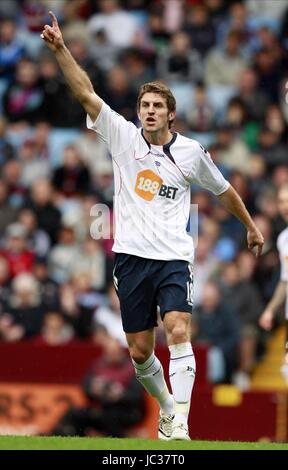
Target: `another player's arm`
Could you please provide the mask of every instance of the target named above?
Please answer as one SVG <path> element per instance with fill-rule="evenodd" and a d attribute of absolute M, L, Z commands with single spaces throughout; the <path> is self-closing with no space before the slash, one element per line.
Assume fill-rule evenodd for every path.
<path fill-rule="evenodd" d="M 286 294 L 286 282 L 280 280 L 277 285 L 275 289 L 274 293 L 270 301 L 261 315 L 259 319 L 259 323 L 262 328 L 269 331 L 272 327 L 274 317 L 277 311 L 283 304 L 285 300 Z M 288 347 L 287 350 L 288 352 Z"/>
<path fill-rule="evenodd" d="M 55 55 L 57 61 L 64 75 L 66 81 L 76 98 L 82 105 L 93 121 L 95 121 L 101 109 L 103 101 L 95 92 L 92 84 L 87 74 L 76 62 L 68 49 L 65 45 L 61 31 L 59 27 L 57 19 L 51 10 L 49 13 L 52 21 L 52 26 L 45 25 L 41 35 L 47 46 Z"/>
<path fill-rule="evenodd" d="M 247 241 L 248 247 L 251 251 L 256 246 L 256 256 L 258 257 L 261 255 L 262 249 L 264 243 L 264 239 L 261 233 L 254 223 L 245 206 L 241 198 L 234 188 L 230 184 L 230 187 L 223 193 L 217 197 L 227 210 L 239 219 L 243 223 L 247 230 Z"/>

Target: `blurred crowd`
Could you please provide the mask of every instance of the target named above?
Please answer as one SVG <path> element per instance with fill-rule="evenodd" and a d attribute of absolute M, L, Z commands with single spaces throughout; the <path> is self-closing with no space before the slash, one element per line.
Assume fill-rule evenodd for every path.
<path fill-rule="evenodd" d="M 113 109 L 138 125 L 136 110 L 137 91 L 142 83 L 156 79 L 164 80 L 171 88 L 177 100 L 177 116 L 175 130 L 198 140 L 205 146 L 224 175 L 238 191 L 265 238 L 263 255 L 259 261 L 246 249 L 246 233 L 240 223 L 226 212 L 210 194 L 192 186 L 192 203 L 199 205 L 199 233 L 195 264 L 195 312 L 193 316 L 193 341 L 210 344 L 209 379 L 214 382 L 247 379 L 264 350 L 266 337 L 258 326 L 258 319 L 279 278 L 279 265 L 275 241 L 284 224 L 277 214 L 275 192 L 280 185 L 288 182 L 288 4 L 281 0 L 122 0 L 0 0 L 0 333 L 0 341 L 16 341 L 27 339 L 36 343 L 65 344 L 74 339 L 102 341 L 105 335 L 115 337 L 125 346 L 120 317 L 119 304 L 112 285 L 113 253 L 111 249 L 114 240 L 95 240 L 90 236 L 91 208 L 98 203 L 107 204 L 113 219 L 113 180 L 111 158 L 105 146 L 96 134 L 86 129 L 85 113 L 68 89 L 55 60 L 39 37 L 44 25 L 49 22 L 48 11 L 52 9 L 58 18 L 67 45 L 78 63 L 88 72 L 96 91 Z M 161 326 L 157 341 L 163 341 Z"/>

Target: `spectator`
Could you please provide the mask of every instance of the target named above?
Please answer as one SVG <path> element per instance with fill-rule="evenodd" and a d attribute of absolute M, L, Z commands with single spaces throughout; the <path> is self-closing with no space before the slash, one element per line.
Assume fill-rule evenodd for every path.
<path fill-rule="evenodd" d="M 174 33 L 171 38 L 169 48 L 165 53 L 165 51 L 158 57 L 158 76 L 162 77 L 164 81 L 177 81 L 196 82 L 202 77 L 202 67 L 199 53 L 189 45 L 189 36 L 185 33 L 180 31 Z"/>
<path fill-rule="evenodd" d="M 112 45 L 116 48 L 126 48 L 132 46 L 136 40 L 136 36 L 138 28 L 135 18 L 130 13 L 120 9 L 120 5 L 118 0 L 100 0 L 99 5 L 100 13 L 92 16 L 88 23 L 88 29 L 91 34 L 94 34 L 100 31 L 103 31 L 107 37 L 108 43 Z M 119 31 L 121 31 L 121 35 L 119 35 Z"/>
<path fill-rule="evenodd" d="M 34 259 L 34 252 L 30 251 L 28 247 L 27 232 L 25 226 L 20 223 L 15 222 L 9 225 L 8 226 L 5 232 L 5 237 L 4 248 L 2 251 L 2 256 L 4 256 L 8 263 L 9 269 L 9 274 L 11 278 L 12 278 L 22 273 L 31 273 L 32 271 Z"/>
<path fill-rule="evenodd" d="M 19 334 L 17 339 L 28 339 L 40 333 L 44 315 L 46 311 L 45 307 L 41 303 L 39 285 L 35 278 L 32 274 L 23 273 L 16 276 L 12 282 L 12 292 L 7 304 L 3 306 L 3 310 L 11 320 L 12 325 L 18 327 Z"/>
<path fill-rule="evenodd" d="M 47 179 L 40 179 L 32 184 L 31 194 L 31 198 L 27 203 L 26 207 L 31 208 L 36 215 L 39 228 L 44 230 L 49 236 L 51 243 L 53 244 L 56 242 L 57 236 L 60 226 L 61 216 L 60 212 L 53 202 L 53 194 L 52 187 L 50 183 Z"/>
<path fill-rule="evenodd" d="M 64 151 L 64 160 L 63 165 L 55 169 L 52 179 L 53 185 L 56 191 L 60 192 L 62 196 L 69 197 L 74 197 L 89 192 L 91 183 L 90 178 L 90 174 L 88 168 L 84 165 L 78 152 L 74 145 L 68 145 Z"/>
<path fill-rule="evenodd" d="M 57 311 L 50 311 L 45 314 L 42 326 L 40 336 L 33 338 L 33 344 L 37 345 L 41 344 L 51 346 L 58 346 L 65 345 L 73 340 L 74 334 L 72 326 L 65 322 L 63 315 Z"/>
<path fill-rule="evenodd" d="M 144 393 L 136 379 L 133 367 L 125 351 L 117 340 L 107 336 L 106 340 L 103 344 L 103 355 L 96 361 L 87 375 L 83 383 L 83 388 L 90 402 L 90 406 L 85 408 L 71 408 L 61 420 L 51 434 L 54 435 L 69 435 L 86 436 L 94 432 L 114 437 L 124 437 L 130 426 L 134 425 L 142 420 L 145 414 L 144 401 Z"/>
<path fill-rule="evenodd" d="M 145 53 L 141 49 L 131 48 L 124 52 L 121 56 L 121 62 L 124 66 L 127 71 L 129 79 L 129 84 L 133 90 L 136 94 L 140 86 L 144 83 L 154 79 L 156 74 L 151 66 L 152 59 L 151 54 Z"/>
<path fill-rule="evenodd" d="M 226 114 L 224 118 L 225 124 L 232 127 L 234 129 L 241 135 L 241 132 L 245 125 L 247 121 L 247 113 L 245 104 L 242 99 L 237 97 L 234 97 L 229 100 L 226 111 Z"/>
<path fill-rule="evenodd" d="M 76 150 L 81 156 L 81 158 L 84 164 L 89 170 L 89 172 L 92 178 L 92 185 L 98 186 L 98 176 L 109 173 L 112 175 L 112 160 L 109 154 L 106 146 L 104 142 L 100 138 L 97 134 L 88 129 L 84 129 L 80 136 L 74 143 Z"/>
<path fill-rule="evenodd" d="M 0 115 L 0 165 L 2 166 L 4 162 L 8 161 L 14 157 L 14 150 L 7 137 L 7 132 L 8 124 L 4 117 Z"/>
<path fill-rule="evenodd" d="M 13 159 L 7 161 L 2 168 L 2 177 L 7 185 L 8 191 L 8 199 L 11 206 L 17 209 L 24 204 L 26 199 L 27 191 L 24 187 L 21 182 L 21 165 L 19 161 Z"/>
<path fill-rule="evenodd" d="M 259 79 L 259 89 L 267 94 L 269 98 L 272 102 L 277 102 L 279 99 L 279 95 L 281 79 L 281 65 L 270 49 L 262 48 L 256 53 L 254 63 L 254 67 Z"/>
<path fill-rule="evenodd" d="M 13 320 L 10 314 L 4 313 L 1 312 L 0 317 L 0 341 L 7 342 L 13 342 L 21 340 L 23 336 L 23 330 L 22 326 L 13 323 Z"/>
<path fill-rule="evenodd" d="M 108 74 L 108 80 L 107 84 L 108 86 L 105 91 L 103 99 L 106 99 L 109 104 L 115 111 L 124 116 L 127 120 L 132 121 L 136 121 L 137 117 L 136 115 L 135 104 L 136 98 L 137 96 L 130 85 L 127 72 L 122 65 L 117 65 L 110 70 Z"/>
<path fill-rule="evenodd" d="M 250 155 L 249 149 L 241 137 L 237 134 L 235 130 L 231 124 L 225 124 L 218 127 L 217 134 L 218 152 L 219 162 L 224 165 L 230 170 L 237 170 L 245 174 L 248 172 Z"/>
<path fill-rule="evenodd" d="M 35 259 L 33 267 L 33 273 L 35 277 L 39 284 L 40 293 L 41 297 L 41 303 L 47 307 L 47 309 L 57 309 L 60 303 L 59 294 L 59 288 L 58 284 L 49 277 L 48 264 L 47 259 L 42 257 L 43 258 L 39 257 Z"/>
<path fill-rule="evenodd" d="M 212 252 L 212 246 L 210 242 L 207 237 L 200 235 L 198 239 L 197 247 L 195 253 L 196 255 L 194 271 L 194 283 L 195 287 L 194 296 L 194 304 L 196 308 L 201 305 L 203 297 L 204 288 L 207 282 L 216 274 L 220 267 L 220 264 L 216 257 Z"/>
<path fill-rule="evenodd" d="M 110 265 L 108 265 L 103 248 L 100 241 L 92 239 L 89 233 L 81 248 L 81 254 L 78 258 L 74 258 L 73 263 L 73 272 L 76 273 L 87 272 L 90 276 L 92 288 L 101 291 L 105 288 L 105 285 L 109 277 L 111 278 L 112 269 Z"/>
<path fill-rule="evenodd" d="M 15 19 L 19 13 L 19 2 L 16 0 L 2 0 L 2 2 L 0 2 L 0 13 L 1 17 L 7 17 Z"/>
<path fill-rule="evenodd" d="M 221 300 L 220 292 L 216 284 L 209 282 L 205 286 L 201 306 L 196 309 L 192 319 L 192 327 L 193 334 L 192 338 L 196 343 L 202 343 L 207 344 L 209 348 L 208 357 L 208 379 L 212 382 L 230 382 L 231 376 L 237 365 L 238 355 L 239 333 L 239 322 L 237 316 L 229 304 L 225 300 Z"/>
<path fill-rule="evenodd" d="M 5 228 L 9 225 L 16 220 L 17 214 L 18 213 L 17 209 L 12 206 L 9 201 L 9 189 L 7 184 L 5 180 L 4 179 L 0 179 L 0 237 L 2 238 Z"/>
<path fill-rule="evenodd" d="M 83 39 L 79 36 L 75 36 L 67 41 L 67 46 L 75 59 L 88 74 L 95 89 L 99 90 L 103 89 L 104 80 L 104 76 L 97 61 L 94 60 L 90 55 L 88 51 L 88 41 Z M 77 100 L 74 99 L 74 106 L 80 107 L 79 108 L 78 114 L 83 111 Z M 78 128 L 79 121 L 75 124 Z M 67 101 L 66 104 L 67 107 Z"/>
<path fill-rule="evenodd" d="M 223 50 L 216 48 L 212 49 L 207 56 L 205 70 L 204 74 L 205 78 L 205 83 L 208 85 L 222 85 L 236 87 L 238 82 L 239 76 L 246 67 L 247 67 L 248 63 L 247 59 L 242 56 L 240 50 L 240 38 L 237 32 L 232 31 L 228 34 Z"/>
<path fill-rule="evenodd" d="M 122 323 L 121 318 L 120 305 L 119 300 L 115 291 L 114 285 L 111 283 L 108 287 L 107 291 L 108 293 L 108 300 L 109 304 L 101 306 L 95 311 L 94 318 L 95 329 L 100 326 L 104 328 L 107 332 L 109 336 L 118 340 L 122 347 L 127 347 L 127 343 L 125 335 L 123 331 Z"/>
<path fill-rule="evenodd" d="M 16 71 L 16 77 L 15 82 L 9 85 L 3 97 L 3 103 L 5 114 L 11 122 L 17 123 L 15 122 L 27 121 L 28 123 L 33 124 L 41 119 L 43 112 L 44 94 L 39 81 L 39 75 L 37 65 L 32 60 L 24 58 L 17 62 Z"/>
<path fill-rule="evenodd" d="M 205 85 L 201 81 L 195 86 L 194 99 L 192 105 L 187 113 L 186 118 L 190 128 L 192 131 L 201 133 L 202 132 L 207 132 L 212 131 L 213 127 L 215 124 L 215 112 L 210 103 Z"/>
<path fill-rule="evenodd" d="M 1 256 L 0 257 L 0 304 L 2 305 L 6 303 L 7 303 L 11 291 L 10 280 L 9 266 L 7 261 L 5 257 Z"/>
<path fill-rule="evenodd" d="M 24 54 L 24 47 L 16 37 L 16 24 L 14 19 L 10 18 L 1 18 L 0 23 L 0 77 L 7 80 L 13 80 L 16 66 L 19 60 L 23 58 Z"/>
<path fill-rule="evenodd" d="M 183 27 L 185 32 L 189 35 L 191 43 L 198 52 L 204 58 L 209 51 L 215 44 L 216 37 L 215 32 L 215 28 L 209 17 L 207 7 L 203 5 L 199 4 L 189 8 L 186 16 L 186 20 Z"/>
<path fill-rule="evenodd" d="M 220 262 L 227 261 L 231 259 L 235 256 L 237 239 L 233 234 L 229 233 L 228 226 L 229 228 L 229 221 L 231 225 L 230 230 L 232 231 L 233 224 L 232 217 L 228 216 L 225 224 L 223 220 L 221 220 L 223 227 L 223 231 L 219 222 L 215 219 L 211 217 L 208 217 L 203 220 L 201 226 L 201 234 L 207 239 L 210 244 L 211 248 L 211 252 L 216 259 Z M 237 228 L 238 224 L 238 220 L 235 225 Z M 226 213 L 228 211 L 223 211 Z"/>
<path fill-rule="evenodd" d="M 47 256 L 50 248 L 50 241 L 49 237 L 45 231 L 38 228 L 37 223 L 37 219 L 35 214 L 32 210 L 27 208 L 24 208 L 20 210 L 18 217 L 18 221 L 25 227 L 27 236 L 27 246 L 34 252 L 36 256 L 41 257 Z"/>
<path fill-rule="evenodd" d="M 245 108 L 247 113 L 247 119 L 251 121 L 259 121 L 264 119 L 265 112 L 266 108 L 269 103 L 269 97 L 265 90 L 259 90 L 258 85 L 259 80 L 255 70 L 251 68 L 246 68 L 241 72 L 239 79 L 238 88 L 238 92 L 237 97 L 241 98 L 242 102 L 245 104 Z"/>
<path fill-rule="evenodd" d="M 251 47 L 255 34 L 251 25 L 251 23 L 245 3 L 237 1 L 230 4 L 229 7 L 229 13 L 224 20 L 218 27 L 217 36 L 217 42 L 220 46 L 224 43 L 230 31 L 235 31 L 239 35 L 241 48 L 242 51 L 249 55 L 251 54 Z"/>
<path fill-rule="evenodd" d="M 33 182 L 43 177 L 44 178 L 49 177 L 51 172 L 51 168 L 48 160 L 40 159 L 37 150 L 36 142 L 32 139 L 26 139 L 23 143 L 19 151 L 19 159 L 21 166 L 21 177 L 20 182 L 23 187 L 27 189 L 33 184 Z"/>
<path fill-rule="evenodd" d="M 78 259 L 81 255 L 79 246 L 76 240 L 75 231 L 73 227 L 67 226 L 62 226 L 59 231 L 57 244 L 51 249 L 49 256 L 49 271 L 52 278 L 55 282 L 60 283 L 67 282 L 75 271 L 75 260 Z"/>
<path fill-rule="evenodd" d="M 90 338 L 93 331 L 93 318 L 95 309 L 102 305 L 106 302 L 105 296 L 93 289 L 91 282 L 91 277 L 90 272 L 79 272 L 72 276 L 70 284 L 71 306 L 70 311 L 66 312 L 70 320 L 73 324 L 77 335 L 81 338 Z M 65 308 L 65 298 L 63 305 Z"/>
<path fill-rule="evenodd" d="M 259 224 L 259 227 L 263 230 L 265 241 L 263 248 L 263 253 L 256 266 L 253 274 L 253 278 L 261 294 L 262 299 L 266 303 L 269 301 L 272 295 L 278 281 L 279 261 L 275 243 L 273 236 L 273 229 L 272 224 L 268 217 L 263 214 L 259 214 L 254 217 L 255 223 Z"/>
<path fill-rule="evenodd" d="M 21 2 L 21 12 L 24 18 L 24 20 L 28 30 L 32 33 L 39 33 L 41 30 L 43 24 L 47 18 L 47 11 L 44 2 L 35 2 L 35 0 L 25 0 Z"/>
<path fill-rule="evenodd" d="M 245 385 L 249 383 L 249 377 L 257 362 L 261 340 L 258 325 L 258 320 L 263 308 L 263 303 L 259 292 L 255 284 L 250 280 L 241 280 L 238 268 L 236 262 L 230 262 L 223 266 L 221 280 L 221 292 L 226 303 L 232 305 L 239 318 L 240 324 L 240 333 L 239 356 L 238 370 L 234 377 L 235 384 L 241 377 L 242 383 L 245 379 Z"/>
<path fill-rule="evenodd" d="M 265 126 L 270 130 L 278 135 L 281 142 L 287 143 L 287 125 L 285 122 L 283 114 L 279 105 L 275 104 L 270 104 L 272 105 L 267 106 L 265 116 Z"/>
<path fill-rule="evenodd" d="M 95 309 L 96 308 L 106 302 L 104 295 L 99 293 L 92 289 L 89 274 L 85 273 L 80 273 L 80 274 L 73 276 L 70 282 L 64 283 L 60 286 L 60 306 L 61 310 L 64 314 L 66 319 L 72 324 L 77 336 L 83 339 L 91 338 L 93 331 L 93 317 Z"/>
<path fill-rule="evenodd" d="M 171 36 L 170 32 L 166 30 L 164 22 L 163 13 L 161 10 L 155 8 L 149 13 L 148 20 L 148 25 L 150 40 L 151 49 L 157 53 L 157 54 L 161 54 L 167 47 Z"/>
<path fill-rule="evenodd" d="M 39 159 L 43 162 L 46 160 L 51 161 L 52 157 L 50 153 L 50 145 L 51 127 L 47 121 L 39 120 L 41 121 L 37 122 L 33 131 L 32 138 L 33 142 L 35 146 L 35 153 L 37 153 Z"/>
<path fill-rule="evenodd" d="M 267 172 L 267 167 L 264 158 L 259 154 L 255 153 L 250 155 L 250 164 L 248 172 L 248 181 L 249 187 L 253 200 L 256 200 L 258 195 L 262 194 L 262 193 L 268 185 L 269 179 Z M 257 202 L 256 205 L 257 207 Z"/>
<path fill-rule="evenodd" d="M 103 73 L 107 73 L 115 66 L 117 62 L 118 54 L 117 50 L 109 41 L 107 35 L 104 30 L 101 30 L 97 32 L 90 32 L 90 39 L 88 49 L 89 56 L 95 63 L 99 64 L 100 71 Z"/>
<path fill-rule="evenodd" d="M 44 96 L 43 113 L 45 118 L 51 126 L 58 127 L 68 127 L 71 125 L 70 118 L 70 112 L 67 116 L 67 107 L 68 93 L 63 81 L 59 73 L 59 70 L 56 62 L 53 57 L 44 55 L 46 56 L 41 57 L 39 64 L 39 70 L 42 87 L 44 91 Z M 69 100 L 71 102 L 71 96 Z"/>
<path fill-rule="evenodd" d="M 271 172 L 278 165 L 287 165 L 287 151 L 286 146 L 281 140 L 281 135 L 273 129 L 263 126 L 259 133 L 256 151 L 262 155 L 264 159 L 267 166 L 268 171 Z"/>

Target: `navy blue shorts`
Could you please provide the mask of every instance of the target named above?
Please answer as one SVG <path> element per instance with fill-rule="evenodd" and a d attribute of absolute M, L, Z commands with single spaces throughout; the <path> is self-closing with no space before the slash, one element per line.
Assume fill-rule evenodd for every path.
<path fill-rule="evenodd" d="M 136 256 L 121 253 L 117 253 L 115 258 L 114 275 L 114 283 L 120 302 L 123 329 L 127 333 L 140 332 L 157 326 L 157 306 L 159 306 L 161 318 L 163 318 L 166 312 L 173 311 L 187 312 L 192 313 L 193 280 L 192 267 L 190 263 L 182 260 L 164 261 L 146 259 Z"/>

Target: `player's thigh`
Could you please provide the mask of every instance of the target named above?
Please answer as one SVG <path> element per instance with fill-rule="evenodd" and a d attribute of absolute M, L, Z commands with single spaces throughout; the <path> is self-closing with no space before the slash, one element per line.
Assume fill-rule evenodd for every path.
<path fill-rule="evenodd" d="M 157 302 L 159 306 L 162 320 L 167 312 L 183 312 L 192 313 L 193 299 L 193 273 L 191 264 L 185 261 L 177 260 L 168 262 L 162 271 L 162 278 L 157 287 Z"/>
<path fill-rule="evenodd" d="M 147 274 L 150 261 L 134 256 L 121 254 L 116 257 L 114 273 L 114 284 L 119 298 L 123 328 L 126 334 L 133 333 L 144 332 L 157 326 L 157 314 L 156 291 L 151 281 L 151 277 Z"/>

